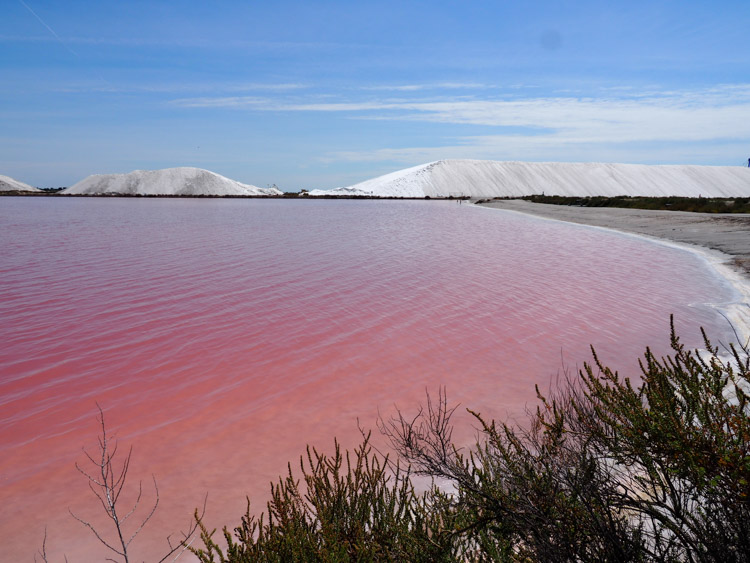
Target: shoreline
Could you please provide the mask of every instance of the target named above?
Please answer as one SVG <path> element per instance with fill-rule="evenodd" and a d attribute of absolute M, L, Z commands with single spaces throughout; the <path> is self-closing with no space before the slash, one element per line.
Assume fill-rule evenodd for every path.
<path fill-rule="evenodd" d="M 732 286 L 738 295 L 738 300 L 719 309 L 738 332 L 744 345 L 750 338 L 750 214 L 710 214 L 674 211 L 562 206 L 529 202 L 524 200 L 493 200 L 477 204 L 482 207 L 517 212 L 548 219 L 613 230 L 649 239 L 658 243 L 676 246 L 699 254 L 723 278 Z"/>

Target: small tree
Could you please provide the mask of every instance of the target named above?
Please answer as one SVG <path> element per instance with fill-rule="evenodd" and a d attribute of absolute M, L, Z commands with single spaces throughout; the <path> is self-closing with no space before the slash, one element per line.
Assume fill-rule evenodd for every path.
<path fill-rule="evenodd" d="M 102 408 L 97 404 L 100 433 L 98 437 L 98 454 L 94 456 L 83 450 L 93 469 L 88 470 L 76 463 L 75 468 L 87 478 L 89 488 L 98 500 L 115 531 L 116 541 L 107 540 L 101 530 L 88 521 L 78 516 L 69 509 L 71 516 L 90 530 L 101 544 L 121 559 L 106 558 L 108 561 L 129 563 L 129 546 L 154 515 L 158 507 L 160 498 L 156 478 L 152 475 L 155 497 L 153 503 L 132 527 L 129 523 L 130 519 L 135 516 L 143 497 L 142 481 L 138 483 L 138 491 L 133 506 L 123 508 L 120 502 L 120 498 L 125 486 L 132 454 L 132 446 L 119 466 L 115 461 L 119 445 L 108 436 Z M 188 548 L 189 542 L 198 527 L 197 522 L 190 525 L 187 533 L 182 533 L 182 539 L 174 544 L 170 536 L 167 537 L 168 551 L 158 562 L 161 563 L 174 556 L 175 561 Z M 44 562 L 48 562 L 46 544 L 47 533 L 45 528 L 45 537 L 39 554 Z"/>

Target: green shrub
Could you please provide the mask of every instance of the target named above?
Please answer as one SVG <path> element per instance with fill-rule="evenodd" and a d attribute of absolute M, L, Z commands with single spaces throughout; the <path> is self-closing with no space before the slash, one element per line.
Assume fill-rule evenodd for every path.
<path fill-rule="evenodd" d="M 272 487 L 272 497 L 267 506 L 267 513 L 257 518 L 250 514 L 250 506 L 233 536 L 225 527 L 223 534 L 227 545 L 226 552 L 212 539 L 215 530 L 210 532 L 198 518 L 205 549 L 193 549 L 201 562 L 312 561 L 338 562 L 361 561 L 455 561 L 453 545 L 445 529 L 448 513 L 442 509 L 447 505 L 444 495 L 435 489 L 423 495 L 416 494 L 408 476 L 397 467 L 390 468 L 387 457 L 382 457 L 373 452 L 367 436 L 355 451 L 353 461 L 348 451 L 343 455 L 337 442 L 331 457 L 308 448 L 306 459 L 300 459 L 303 485 L 294 476 L 290 465 L 287 476 Z"/>
<path fill-rule="evenodd" d="M 750 423 L 748 398 L 750 390 L 750 362 L 746 351 L 730 347 L 728 361 L 719 360 L 719 350 L 704 336 L 706 351 L 703 358 L 698 352 L 686 350 L 672 330 L 673 356 L 659 360 L 648 350 L 642 364 L 643 382 L 637 389 L 597 361 L 598 374 L 588 365 L 582 375 L 583 393 L 579 402 L 573 405 L 576 410 L 575 428 L 590 440 L 591 450 L 614 461 L 621 470 L 619 505 L 648 529 L 650 543 L 661 553 L 682 560 L 727 562 L 750 560 Z"/>
<path fill-rule="evenodd" d="M 258 518 L 247 512 L 233 534 L 224 528 L 225 552 L 198 518 L 205 548 L 193 550 L 202 562 L 289 561 L 474 561 L 629 562 L 633 561 L 750 562 L 750 364 L 747 347 L 727 347 L 728 360 L 719 360 L 719 350 L 704 336 L 705 352 L 686 350 L 672 330 L 672 355 L 658 360 L 648 349 L 641 364 L 641 380 L 635 383 L 602 365 L 596 356 L 575 378 L 567 377 L 549 398 L 538 393 L 539 405 L 522 426 L 499 424 L 471 411 L 481 427 L 476 444 L 465 451 L 452 442 L 452 414 L 443 390 L 413 416 L 398 415 L 378 425 L 409 469 L 405 472 L 372 450 L 367 436 L 351 458 L 337 446 L 331 458 L 311 449 L 300 463 L 302 484 L 291 471 L 273 487 L 266 514 Z M 411 482 L 410 472 L 432 478 L 443 486 L 418 496 Z"/>
<path fill-rule="evenodd" d="M 414 419 L 399 415 L 381 427 L 414 472 L 448 479 L 457 491 L 453 509 L 464 521 L 464 543 L 474 543 L 495 560 L 568 561 L 750 561 L 750 421 L 749 414 L 750 368 L 747 349 L 729 348 L 730 360 L 720 361 L 717 350 L 705 337 L 706 357 L 685 349 L 672 330 L 672 356 L 659 360 L 648 350 L 642 363 L 642 380 L 637 386 L 598 362 L 586 366 L 577 380 L 567 379 L 551 400 L 539 395 L 540 405 L 523 428 L 489 422 L 474 413 L 481 426 L 481 438 L 468 454 L 462 454 L 451 442 L 450 414 L 443 394 L 437 406 L 431 404 Z"/>
<path fill-rule="evenodd" d="M 537 203 L 585 207 L 608 207 L 699 212 L 706 213 L 750 213 L 750 198 L 711 198 L 674 196 L 656 197 L 630 196 L 615 196 L 611 197 L 603 196 L 568 196 L 546 195 L 528 195 L 520 198 Z"/>

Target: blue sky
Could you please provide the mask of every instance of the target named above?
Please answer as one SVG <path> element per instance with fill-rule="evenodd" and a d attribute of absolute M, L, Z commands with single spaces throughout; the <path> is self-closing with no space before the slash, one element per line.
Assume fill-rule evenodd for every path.
<path fill-rule="evenodd" d="M 1 0 L 0 13 L 0 173 L 39 187 L 69 186 L 90 174 L 184 166 L 202 167 L 243 182 L 264 187 L 275 182 L 283 191 L 344 186 L 398 169 L 444 158 L 508 160 L 746 165 L 750 152 L 750 1 L 470 1 L 395 2 L 237 1 L 97 1 Z"/>

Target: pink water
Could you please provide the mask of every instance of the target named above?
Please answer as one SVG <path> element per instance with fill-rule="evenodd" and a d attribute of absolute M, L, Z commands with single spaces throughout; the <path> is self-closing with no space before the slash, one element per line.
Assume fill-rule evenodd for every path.
<path fill-rule="evenodd" d="M 249 494 L 260 510 L 271 481 L 311 443 L 329 449 L 336 435 L 348 446 L 357 443 L 357 422 L 374 429 L 377 414 L 391 415 L 395 405 L 412 411 L 428 391 L 445 385 L 450 400 L 498 418 L 521 415 L 526 404 L 534 404 L 534 382 L 545 387 L 564 362 L 573 368 L 589 359 L 588 344 L 594 344 L 605 362 L 633 374 L 645 345 L 666 352 L 669 313 L 674 313 L 689 343 L 698 345 L 698 324 L 720 337 L 727 337 L 725 323 L 705 303 L 722 303 L 732 292 L 695 255 L 623 235 L 447 202 L 4 198 L 0 200 L 0 532 L 4 561 L 31 560 L 48 527 L 47 549 L 53 560 L 102 560 L 106 555 L 91 534 L 68 515 L 68 508 L 107 529 L 75 463 L 86 462 L 81 448 L 96 452 L 96 402 L 104 408 L 108 426 L 123 448 L 133 445 L 131 483 L 156 475 L 162 500 L 156 518 L 133 544 L 134 560 L 150 559 L 167 534 L 181 530 L 208 491 L 207 521 L 214 526 L 237 523 Z"/>

